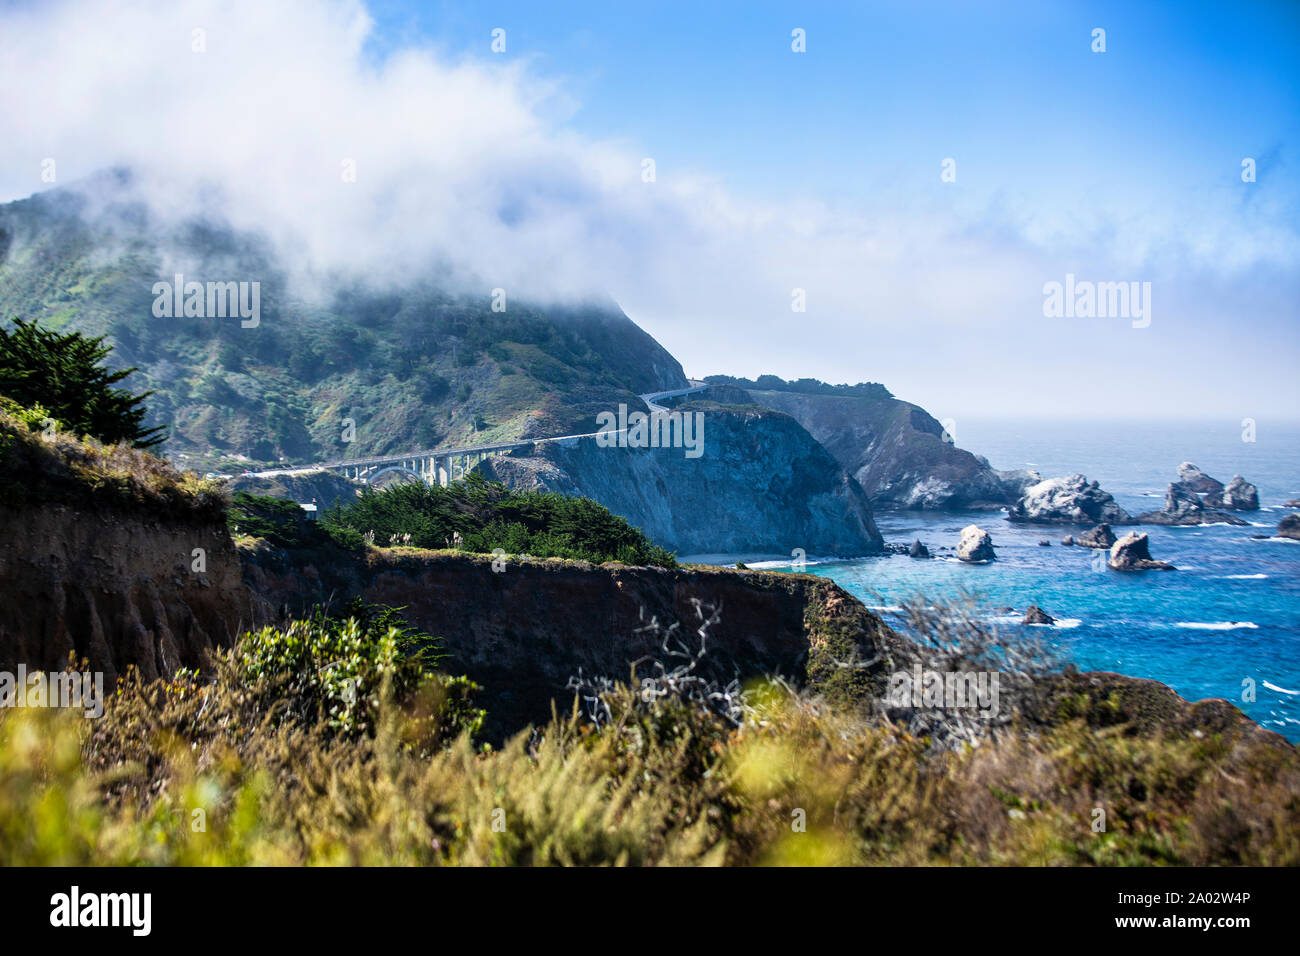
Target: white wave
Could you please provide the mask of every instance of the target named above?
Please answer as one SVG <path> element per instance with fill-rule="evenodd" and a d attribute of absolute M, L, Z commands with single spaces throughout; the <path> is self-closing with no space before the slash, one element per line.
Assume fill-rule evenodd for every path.
<path fill-rule="evenodd" d="M 1054 624 L 1030 624 L 1026 626 L 1041 627 L 1052 627 L 1064 629 L 1071 629 L 1077 627 L 1082 623 L 1082 619 L 1057 618 Z M 1019 624 L 1023 622 L 1023 614 L 996 615 L 989 620 L 996 622 L 1011 623 Z"/>
<path fill-rule="evenodd" d="M 1262 681 L 1263 686 L 1274 691 L 1291 695 L 1300 695 L 1300 691 L 1287 689 L 1274 685 L 1265 680 L 1266 681 Z"/>
<path fill-rule="evenodd" d="M 1188 629 L 1211 630 L 1257 629 L 1259 625 L 1248 621 L 1230 621 L 1228 622 L 1176 622 L 1173 626 Z"/>
<path fill-rule="evenodd" d="M 1255 574 L 1248 574 L 1230 575 L 1224 576 L 1224 579 L 1233 580 L 1260 580 L 1267 579 L 1268 575 L 1260 573 Z"/>
<path fill-rule="evenodd" d="M 874 606 L 868 605 L 867 608 L 872 611 L 876 612 L 897 613 L 902 613 L 904 609 L 900 606 L 896 605 L 892 605 Z"/>

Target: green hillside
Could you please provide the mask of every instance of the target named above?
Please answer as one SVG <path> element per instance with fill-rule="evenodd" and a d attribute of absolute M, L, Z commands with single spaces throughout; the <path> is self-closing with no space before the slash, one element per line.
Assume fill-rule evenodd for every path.
<path fill-rule="evenodd" d="M 96 176 L 78 190 L 59 189 L 0 207 L 0 322 L 11 327 L 15 318 L 40 319 L 45 326 L 107 336 L 113 367 L 138 366 L 134 387 L 154 390 L 147 424 L 167 426 L 165 453 L 191 467 L 241 470 L 249 463 L 305 463 L 467 443 L 593 430 L 595 412 L 637 401 L 634 394 L 685 385 L 680 364 L 612 304 L 539 308 L 508 298 L 505 312 L 494 312 L 488 288 L 479 296 L 451 295 L 429 280 L 400 291 L 375 292 L 352 285 L 306 291 L 292 284 L 264 242 L 208 222 L 165 229 L 129 198 L 129 173 Z M 155 317 L 153 285 L 178 273 L 197 281 L 258 281 L 261 322 L 246 329 L 238 317 Z M 345 442 L 346 419 L 353 420 L 353 441 Z"/>

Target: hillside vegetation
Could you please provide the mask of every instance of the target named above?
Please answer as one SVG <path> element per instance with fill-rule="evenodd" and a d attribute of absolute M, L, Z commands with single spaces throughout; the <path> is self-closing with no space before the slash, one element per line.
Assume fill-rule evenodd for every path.
<path fill-rule="evenodd" d="M 637 393 L 686 385 L 679 363 L 611 303 L 544 308 L 507 296 L 504 311 L 493 311 L 490 287 L 475 295 L 452 295 L 431 282 L 413 281 L 408 288 L 382 293 L 348 285 L 316 286 L 317 300 L 298 297 L 272 251 L 257 239 L 208 222 L 175 229 L 151 221 L 144 207 L 131 202 L 129 173 L 98 176 L 77 191 L 64 188 L 0 207 L 0 316 L 39 319 L 47 328 L 103 335 L 114 348 L 113 367 L 139 366 L 138 384 L 153 390 L 148 424 L 169 427 L 168 454 L 195 466 L 234 470 L 241 462 L 320 461 L 467 443 L 591 431 L 595 413 L 625 402 L 638 408 Z M 260 282 L 260 324 L 245 329 L 238 318 L 154 317 L 152 286 L 177 272 L 191 280 Z"/>

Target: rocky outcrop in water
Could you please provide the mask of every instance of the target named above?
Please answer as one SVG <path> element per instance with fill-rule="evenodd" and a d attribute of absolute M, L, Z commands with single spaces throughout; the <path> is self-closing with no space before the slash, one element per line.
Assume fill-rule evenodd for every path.
<path fill-rule="evenodd" d="M 973 524 L 963 529 L 957 552 L 957 556 L 959 560 L 970 563 L 978 563 L 996 560 L 996 556 L 990 534 Z"/>
<path fill-rule="evenodd" d="M 1031 605 L 1027 609 L 1022 623 L 1026 625 L 1052 625 L 1056 623 L 1056 619 L 1035 605 Z"/>
<path fill-rule="evenodd" d="M 1245 521 L 1225 512 L 1205 507 L 1200 496 L 1187 485 L 1180 482 L 1173 482 L 1167 488 L 1163 509 L 1156 512 L 1148 512 L 1137 516 L 1136 521 L 1142 524 L 1177 526 L 1223 523 L 1235 525 L 1246 525 Z"/>
<path fill-rule="evenodd" d="M 1192 492 L 1201 493 L 1222 493 L 1225 485 L 1204 473 L 1199 467 L 1190 462 L 1183 462 L 1178 466 L 1177 473 L 1179 482 Z"/>
<path fill-rule="evenodd" d="M 1022 498 L 1008 510 L 1008 519 L 1014 522 L 1027 523 L 1093 525 L 1101 523 L 1116 524 L 1131 523 L 1132 519 L 1096 481 L 1089 483 L 1085 475 L 1077 474 L 1044 480 L 1029 487 Z"/>
<path fill-rule="evenodd" d="M 1146 533 L 1130 532 L 1115 543 L 1111 549 L 1108 565 L 1112 570 L 1121 571 L 1152 570 L 1175 570 L 1174 566 L 1152 559 L 1149 548 L 1149 538 Z"/>
<path fill-rule="evenodd" d="M 1279 521 L 1277 533 L 1279 537 L 1289 538 L 1295 540 L 1300 540 L 1300 514 L 1294 514 L 1285 516 Z"/>
<path fill-rule="evenodd" d="M 1257 487 L 1237 474 L 1220 493 L 1212 493 L 1206 494 L 1204 503 L 1213 508 L 1222 508 L 1230 510 L 1250 511 L 1259 510 L 1259 495 Z"/>
<path fill-rule="evenodd" d="M 930 558 L 931 555 L 928 549 L 923 543 L 916 539 L 909 548 L 908 553 L 911 558 Z"/>
<path fill-rule="evenodd" d="M 692 402 L 677 407 L 674 412 L 703 414 L 703 454 L 689 459 L 681 448 L 601 448 L 594 439 L 537 445 L 529 457 L 494 457 L 477 466 L 486 477 L 516 488 L 529 488 L 590 497 L 642 529 L 653 542 L 682 554 L 729 552 L 788 555 L 797 547 L 811 555 L 854 556 L 882 553 L 884 543 L 875 525 L 870 504 L 858 483 L 790 416 L 764 408 L 723 406 L 706 402 Z"/>
<path fill-rule="evenodd" d="M 1115 544 L 1116 536 L 1108 523 L 1102 523 L 1089 531 L 1085 532 L 1074 539 L 1073 543 L 1084 547 L 1096 549 L 1109 549 Z"/>

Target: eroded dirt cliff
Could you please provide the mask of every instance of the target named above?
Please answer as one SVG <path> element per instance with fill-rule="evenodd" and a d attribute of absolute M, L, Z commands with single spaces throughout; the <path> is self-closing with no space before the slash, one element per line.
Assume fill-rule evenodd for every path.
<path fill-rule="evenodd" d="M 63 504 L 45 503 L 19 510 L 0 505 L 0 530 L 5 546 L 0 551 L 0 669 L 12 671 L 20 662 L 31 668 L 62 669 L 71 651 L 111 681 L 134 665 L 146 679 L 169 675 L 180 667 L 202 667 L 209 647 L 229 643 L 252 622 L 253 598 L 242 581 L 237 554 L 223 523 L 205 517 L 151 518 L 137 511 L 93 510 Z"/>
<path fill-rule="evenodd" d="M 362 556 L 318 552 L 313 560 L 262 545 L 241 548 L 245 578 L 264 618 L 292 617 L 320 602 L 339 606 L 352 597 L 403 608 L 407 621 L 444 640 L 452 672 L 465 673 L 483 685 L 490 717 L 499 728 L 516 728 L 548 716 L 552 699 L 567 708 L 573 696 L 565 684 L 578 673 L 628 679 L 632 664 L 639 661 L 638 676 L 653 676 L 653 660 L 671 667 L 685 659 L 674 654 L 704 652 L 699 668 L 720 680 L 778 674 L 845 700 L 868 693 L 897 637 L 874 615 L 830 581 L 810 576 L 697 568 L 662 569 L 558 560 L 512 560 L 494 572 L 491 557 L 415 550 L 371 551 Z"/>

